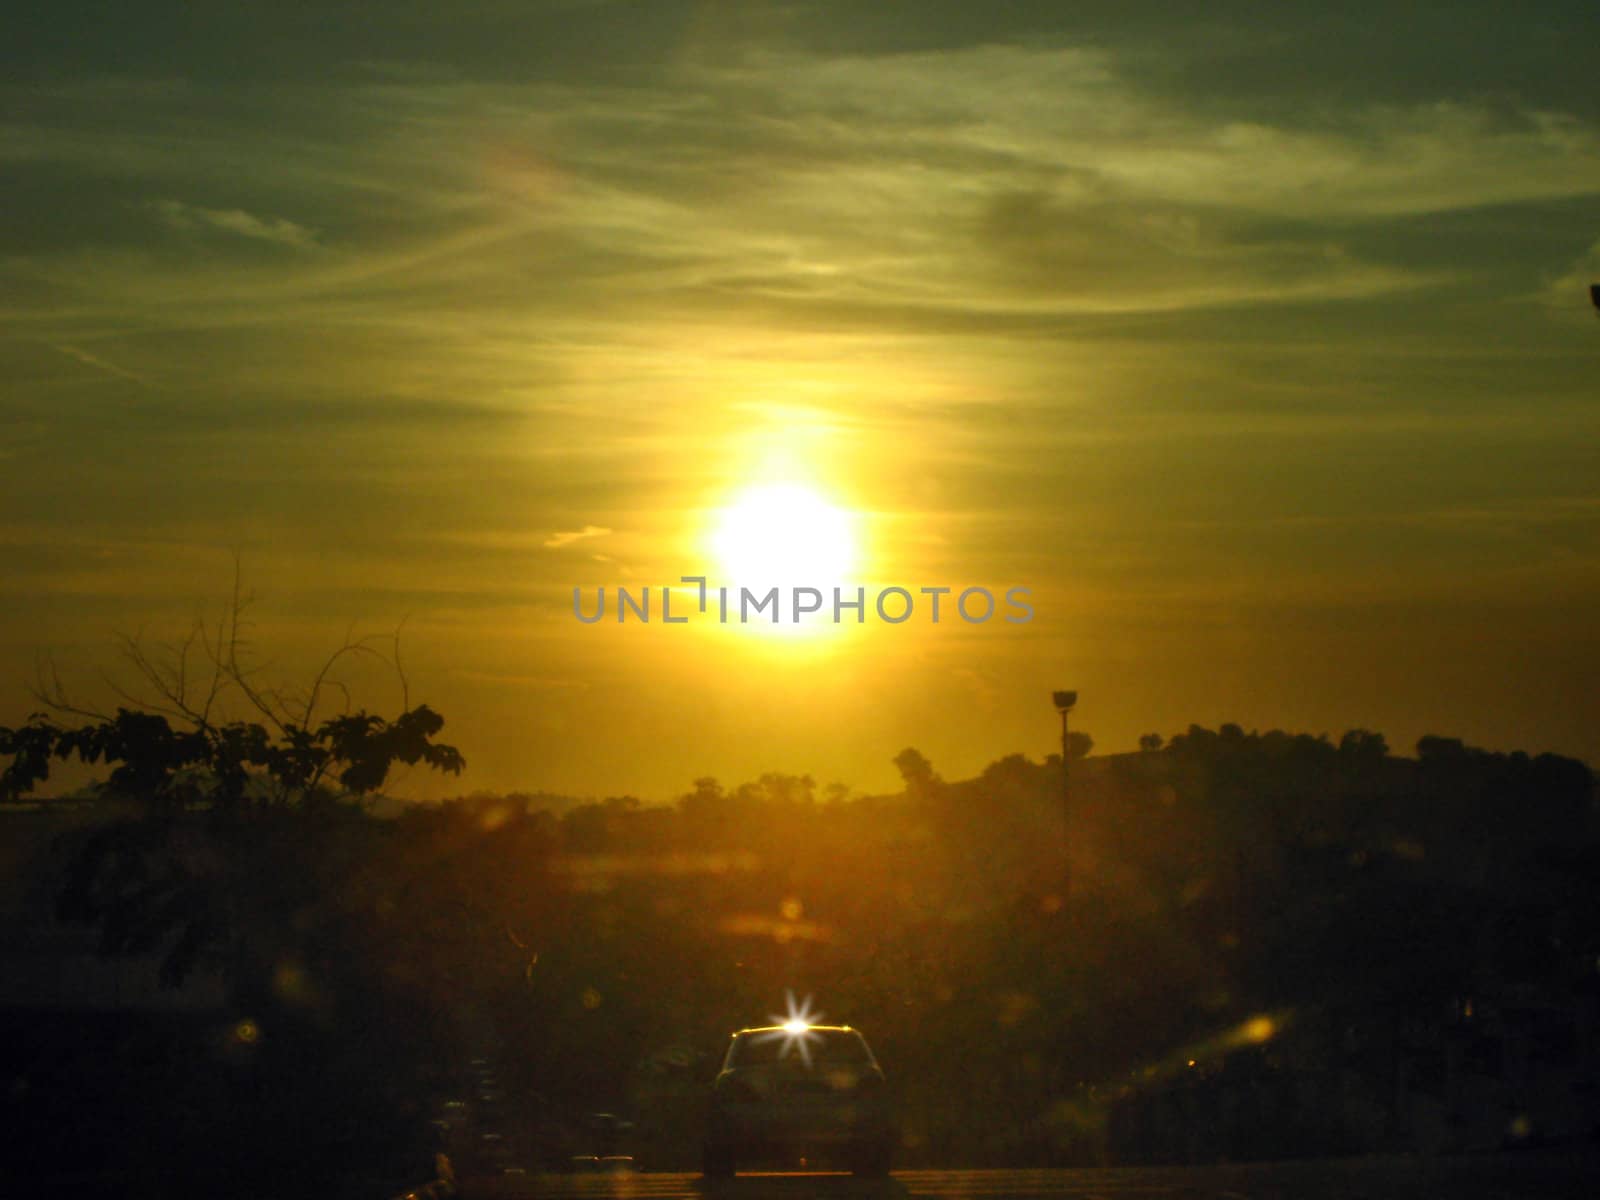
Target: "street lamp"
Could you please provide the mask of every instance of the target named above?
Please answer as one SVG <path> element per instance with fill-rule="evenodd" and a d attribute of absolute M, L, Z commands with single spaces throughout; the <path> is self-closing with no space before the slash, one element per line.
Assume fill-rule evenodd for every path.
<path fill-rule="evenodd" d="M 1062 899 L 1065 903 L 1070 885 L 1070 847 L 1069 824 L 1070 805 L 1069 772 L 1069 714 L 1077 701 L 1077 691 L 1059 690 L 1053 693 L 1053 702 L 1061 716 L 1062 728 L 1061 740 L 1062 752 L 1062 827 L 1064 850 L 1062 884 Z"/>

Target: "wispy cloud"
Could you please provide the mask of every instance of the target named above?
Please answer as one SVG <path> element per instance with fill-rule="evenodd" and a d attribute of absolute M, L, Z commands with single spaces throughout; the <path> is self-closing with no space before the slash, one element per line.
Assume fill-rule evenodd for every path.
<path fill-rule="evenodd" d="M 553 534 L 544 541 L 543 545 L 547 548 L 561 548 L 577 542 L 611 534 L 612 529 L 591 525 L 585 525 L 582 529 L 574 531 L 560 531 Z"/>
<path fill-rule="evenodd" d="M 1592 315 L 1593 303 L 1586 304 L 1591 286 L 1600 282 L 1600 240 L 1597 240 L 1563 272 L 1545 286 L 1538 299 L 1553 311 L 1573 314 Z"/>
<path fill-rule="evenodd" d="M 77 346 L 64 343 L 51 343 L 52 348 L 58 352 L 114 377 L 148 385 L 150 381 L 144 376 L 109 361 L 101 356 L 88 352 Z"/>
<path fill-rule="evenodd" d="M 318 245 L 316 232 L 285 218 L 261 217 L 239 209 L 212 209 L 169 200 L 155 202 L 153 207 L 165 223 L 174 228 L 187 231 L 204 230 L 226 233 L 249 239 L 282 245 L 302 250 L 312 249 Z"/>

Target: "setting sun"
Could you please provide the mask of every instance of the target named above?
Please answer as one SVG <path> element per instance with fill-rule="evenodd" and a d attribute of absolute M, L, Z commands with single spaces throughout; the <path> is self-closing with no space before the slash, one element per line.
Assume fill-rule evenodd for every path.
<path fill-rule="evenodd" d="M 782 483 L 757 486 L 743 492 L 717 514 L 717 524 L 711 535 L 711 547 L 728 584 L 757 588 L 803 586 L 823 589 L 843 582 L 856 564 L 856 543 L 851 515 L 823 498 L 817 491 L 800 484 Z"/>

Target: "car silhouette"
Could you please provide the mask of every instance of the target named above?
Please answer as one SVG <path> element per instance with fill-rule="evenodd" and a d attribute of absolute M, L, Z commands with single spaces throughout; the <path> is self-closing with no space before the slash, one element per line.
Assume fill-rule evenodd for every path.
<path fill-rule="evenodd" d="M 827 1162 L 867 1176 L 887 1175 L 897 1138 L 884 1075 L 862 1034 L 847 1026 L 822 1026 L 793 1021 L 783 1025 L 744 1029 L 733 1033 L 712 1093 L 703 1152 L 704 1174 L 709 1178 L 729 1178 L 740 1166 Z"/>

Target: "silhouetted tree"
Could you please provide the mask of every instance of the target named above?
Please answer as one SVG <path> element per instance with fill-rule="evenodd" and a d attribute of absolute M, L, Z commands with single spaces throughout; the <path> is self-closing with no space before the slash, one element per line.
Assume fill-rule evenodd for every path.
<path fill-rule="evenodd" d="M 1384 759 L 1390 753 L 1384 735 L 1363 729 L 1353 729 L 1346 732 L 1340 740 L 1338 748 L 1341 755 L 1353 759 L 1376 761 Z"/>
<path fill-rule="evenodd" d="M 457 748 L 436 741 L 444 719 L 425 705 L 410 705 L 398 658 L 403 710 L 391 719 L 351 708 L 333 669 L 345 656 L 377 653 L 368 641 L 345 642 L 298 696 L 268 686 L 241 656 L 244 602 L 236 587 L 231 607 L 218 626 L 198 625 L 170 656 L 147 651 L 137 638 L 123 642 L 138 679 L 134 688 L 112 685 L 122 703 L 108 713 L 70 698 L 54 673 L 43 674 L 36 693 L 51 713 L 37 712 L 21 727 L 0 729 L 0 797 L 20 800 L 67 758 L 109 770 L 102 791 L 116 817 L 75 834 L 56 909 L 61 918 L 95 925 L 104 954 L 159 955 L 161 982 L 176 988 L 198 969 L 218 972 L 240 1022 L 235 1057 L 241 1091 L 206 1106 L 206 1131 L 159 1169 L 182 1172 L 217 1156 L 229 1162 L 230 1186 L 244 1193 L 284 1170 L 327 1171 L 365 1138 L 385 1156 L 395 1153 L 396 1139 L 416 1139 L 415 1078 L 439 1052 L 440 1012 L 420 1003 L 427 981 L 405 980 L 383 953 L 406 959 L 384 920 L 405 880 L 380 868 L 392 848 L 366 805 L 399 763 L 459 774 L 465 763 Z M 194 1105 L 193 1097 L 157 1095 L 148 1104 Z M 320 704 L 331 695 L 345 700 L 344 711 L 323 715 Z"/>
<path fill-rule="evenodd" d="M 914 795 L 925 792 L 938 778 L 930 761 L 919 750 L 908 746 L 897 754 L 893 759 L 908 793 Z"/>
<path fill-rule="evenodd" d="M 736 812 L 735 800 L 714 777 L 704 776 L 693 780 L 693 790 L 680 796 L 676 805 L 686 828 L 699 838 L 719 838 L 729 831 Z"/>

